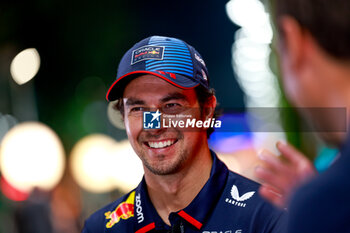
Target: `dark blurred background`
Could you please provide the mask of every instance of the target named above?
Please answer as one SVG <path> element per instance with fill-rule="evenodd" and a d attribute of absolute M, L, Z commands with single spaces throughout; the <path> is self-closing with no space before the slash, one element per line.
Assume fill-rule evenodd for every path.
<path fill-rule="evenodd" d="M 242 92 L 235 81 L 231 63 L 231 49 L 237 27 L 230 21 L 225 11 L 225 5 L 227 1 L 163 1 L 159 0 L 143 1 L 53 1 L 36 0 L 32 1 L 12 1 L 2 2 L 0 6 L 0 50 L 2 65 L 0 93 L 1 91 L 0 112 L 13 114 L 13 103 L 11 99 L 10 86 L 15 85 L 11 79 L 8 67 L 3 64 L 9 64 L 17 53 L 26 48 L 37 48 L 41 58 L 41 67 L 35 78 L 26 85 L 33 85 L 39 121 L 43 122 L 53 128 L 61 137 L 67 150 L 80 138 L 86 134 L 98 132 L 105 132 L 117 138 L 126 136 L 122 133 L 112 129 L 110 125 L 100 119 L 106 114 L 102 110 L 106 102 L 104 98 L 107 88 L 115 78 L 118 63 L 123 54 L 135 43 L 144 38 L 153 35 L 162 35 L 181 38 L 196 48 L 204 58 L 209 69 L 211 85 L 217 90 L 217 97 L 222 107 L 243 107 L 243 99 Z M 17 95 L 21 95 L 21 88 L 15 87 Z M 14 116 L 21 120 L 29 120 L 24 116 Z"/>

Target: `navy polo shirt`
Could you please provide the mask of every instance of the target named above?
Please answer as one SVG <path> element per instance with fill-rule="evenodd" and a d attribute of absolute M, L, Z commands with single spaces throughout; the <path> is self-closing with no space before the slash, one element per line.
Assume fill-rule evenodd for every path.
<path fill-rule="evenodd" d="M 93 214 L 86 220 L 83 233 L 122 232 L 142 233 L 149 232 L 183 232 L 190 233 L 194 232 L 211 233 L 260 233 L 283 232 L 284 223 L 284 211 L 277 209 L 260 197 L 258 193 L 259 184 L 235 173 L 228 170 L 228 168 L 218 158 L 212 151 L 213 163 L 209 179 L 201 190 L 191 203 L 185 208 L 169 215 L 170 227 L 163 222 L 150 200 L 147 190 L 144 178 L 136 189 L 112 203 L 106 206 Z"/>
<path fill-rule="evenodd" d="M 308 233 L 312 232 L 323 233 L 350 233 L 350 203 L 349 199 L 350 195 L 350 136 L 349 134 L 343 146 L 340 151 L 340 157 L 325 171 L 300 187 L 295 193 L 289 206 L 289 212 L 288 233 Z"/>

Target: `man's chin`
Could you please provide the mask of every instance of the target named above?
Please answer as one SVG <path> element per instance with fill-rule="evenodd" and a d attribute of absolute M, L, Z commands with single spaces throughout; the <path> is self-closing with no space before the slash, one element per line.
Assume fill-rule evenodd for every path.
<path fill-rule="evenodd" d="M 328 145 L 330 146 L 339 148 L 340 147 L 344 144 L 347 136 L 347 133 L 345 132 L 319 132 L 318 134 L 323 141 Z"/>
<path fill-rule="evenodd" d="M 178 167 L 180 166 L 169 166 L 169 164 L 165 165 L 164 164 L 160 165 L 158 165 L 152 164 L 152 165 L 148 163 L 144 163 L 144 164 L 148 170 L 152 173 L 156 175 L 163 176 L 170 175 L 174 174 L 178 172 L 179 168 Z"/>
<path fill-rule="evenodd" d="M 175 152 L 177 153 L 167 154 L 158 154 L 146 155 L 143 159 L 143 163 L 146 168 L 152 173 L 156 175 L 171 175 L 176 173 L 180 171 L 186 159 L 186 158 L 183 153 L 184 152 Z"/>
<path fill-rule="evenodd" d="M 347 131 L 346 124 L 346 115 L 342 108 L 296 108 L 306 122 L 304 126 L 307 132 L 316 132 L 323 141 L 327 144 L 331 146 L 338 147 L 342 146 L 345 141 L 347 134 L 346 129 Z"/>

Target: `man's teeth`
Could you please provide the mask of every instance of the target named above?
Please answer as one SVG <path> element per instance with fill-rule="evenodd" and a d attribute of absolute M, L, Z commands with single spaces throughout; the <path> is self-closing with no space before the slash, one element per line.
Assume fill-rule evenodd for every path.
<path fill-rule="evenodd" d="M 162 148 L 167 147 L 173 144 L 174 144 L 175 140 L 167 140 L 169 141 L 157 142 L 148 142 L 148 145 L 152 148 Z"/>

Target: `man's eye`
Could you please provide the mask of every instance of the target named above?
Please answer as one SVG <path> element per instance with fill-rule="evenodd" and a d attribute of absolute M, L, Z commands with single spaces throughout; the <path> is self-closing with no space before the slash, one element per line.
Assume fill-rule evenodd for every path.
<path fill-rule="evenodd" d="M 170 104 L 166 104 L 165 107 L 166 108 L 172 108 L 181 107 L 181 105 L 177 103 L 168 103 Z"/>
<path fill-rule="evenodd" d="M 130 109 L 130 112 L 137 112 L 144 111 L 145 108 L 143 107 L 134 107 Z"/>
<path fill-rule="evenodd" d="M 169 104 L 165 104 L 162 109 L 162 111 L 169 114 L 173 113 L 177 113 L 181 112 L 182 108 L 183 108 L 181 104 L 175 103 L 167 103 Z"/>

